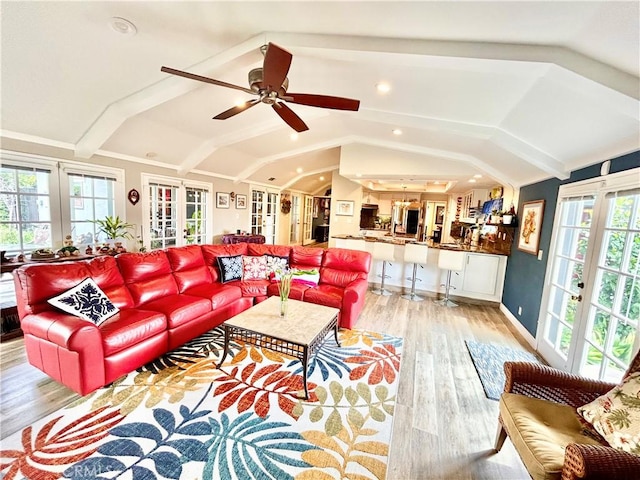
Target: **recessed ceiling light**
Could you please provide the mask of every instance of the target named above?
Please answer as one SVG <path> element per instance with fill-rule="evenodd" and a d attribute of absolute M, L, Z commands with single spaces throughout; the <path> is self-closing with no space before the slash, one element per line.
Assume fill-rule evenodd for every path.
<path fill-rule="evenodd" d="M 395 128 L 397 129 L 393 129 L 392 132 L 395 135 L 402 135 L 402 130 Z"/>
<path fill-rule="evenodd" d="M 320 181 L 324 181 L 325 179 L 325 177 L 324 176 L 320 176 L 319 179 Z"/>
<path fill-rule="evenodd" d="M 474 178 L 482 178 L 482 175 L 480 174 L 476 174 L 475 173 Z"/>
<path fill-rule="evenodd" d="M 391 89 L 391 87 L 388 83 L 384 82 L 381 82 L 376 84 L 376 88 L 378 92 L 379 93 L 384 94 L 388 93 Z"/>
<path fill-rule="evenodd" d="M 240 107 L 244 106 L 246 102 L 245 100 L 241 98 L 237 98 L 234 103 L 234 104 L 236 107 Z"/>
<path fill-rule="evenodd" d="M 441 183 L 438 181 L 434 181 L 434 185 L 438 185 Z"/>
<path fill-rule="evenodd" d="M 296 168 L 296 172 L 299 174 L 303 172 L 303 169 L 301 167 L 297 167 L 299 168 Z"/>
<path fill-rule="evenodd" d="M 137 33 L 137 29 L 135 25 L 130 21 L 126 19 L 119 17 L 113 17 L 109 20 L 109 24 L 113 30 L 121 34 L 131 36 L 135 35 Z"/>
<path fill-rule="evenodd" d="M 476 183 L 476 180 L 472 178 L 473 179 L 469 179 L 468 182 L 471 183 Z"/>
<path fill-rule="evenodd" d="M 362 174 L 360 173 L 356 173 L 356 177 L 362 177 Z"/>
<path fill-rule="evenodd" d="M 292 141 L 296 141 L 298 138 L 298 133 L 295 132 L 290 134 L 290 138 Z"/>

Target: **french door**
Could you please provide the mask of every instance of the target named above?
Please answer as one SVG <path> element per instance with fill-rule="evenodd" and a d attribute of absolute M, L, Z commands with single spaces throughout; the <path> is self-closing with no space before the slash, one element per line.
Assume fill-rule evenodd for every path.
<path fill-rule="evenodd" d="M 166 177 L 154 177 L 143 175 L 143 183 L 146 193 L 143 197 L 143 207 L 147 213 L 143 230 L 138 241 L 147 248 L 158 249 L 195 243 L 199 244 L 207 243 L 207 239 L 211 238 L 212 220 L 209 214 L 212 210 L 211 205 L 212 199 L 211 188 L 209 184 L 194 182 L 184 183 L 180 180 Z"/>
<path fill-rule="evenodd" d="M 306 195 L 304 197 L 303 221 L 302 236 L 302 244 L 305 245 L 312 243 L 314 240 L 312 236 L 312 226 L 313 204 L 314 200 L 312 196 Z"/>
<path fill-rule="evenodd" d="M 300 220 L 301 216 L 301 209 L 300 194 L 292 194 L 291 197 L 290 225 L 289 244 L 293 245 L 297 245 L 301 243 L 300 236 L 300 228 L 301 224 Z"/>
<path fill-rule="evenodd" d="M 592 378 L 616 382 L 620 380 L 639 344 L 640 297 L 640 187 L 637 181 L 640 168 L 599 179 L 560 187 L 544 294 L 538 336 L 538 350 L 551 365 L 564 370 Z"/>
<path fill-rule="evenodd" d="M 266 244 L 275 244 L 276 236 L 276 226 L 278 206 L 278 193 L 257 189 L 252 189 L 251 212 L 251 232 L 255 235 L 264 235 Z"/>

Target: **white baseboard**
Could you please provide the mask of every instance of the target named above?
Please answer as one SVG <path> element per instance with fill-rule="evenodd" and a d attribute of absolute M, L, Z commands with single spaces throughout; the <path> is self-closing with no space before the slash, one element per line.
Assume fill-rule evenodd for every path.
<path fill-rule="evenodd" d="M 507 308 L 504 304 L 500 303 L 499 309 L 507 318 L 533 349 L 537 351 L 537 343 L 536 339 L 518 320 Z"/>

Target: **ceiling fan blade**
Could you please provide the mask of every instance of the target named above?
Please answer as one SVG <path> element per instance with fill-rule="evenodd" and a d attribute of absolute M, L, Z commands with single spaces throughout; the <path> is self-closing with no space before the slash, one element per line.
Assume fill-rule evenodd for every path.
<path fill-rule="evenodd" d="M 278 91 L 284 82 L 290 67 L 292 59 L 292 54 L 272 43 L 269 43 L 266 52 L 263 65 L 263 84 L 265 88 L 275 91 Z"/>
<path fill-rule="evenodd" d="M 340 97 L 322 95 L 295 93 L 286 92 L 286 100 L 295 103 L 310 106 L 334 109 L 343 110 L 357 111 L 359 108 L 360 101 L 358 100 Z"/>
<path fill-rule="evenodd" d="M 296 113 L 283 103 L 279 102 L 279 103 L 272 105 L 272 107 L 279 116 L 291 127 L 299 133 L 308 130 L 308 126 L 304 122 Z"/>
<path fill-rule="evenodd" d="M 224 120 L 229 118 L 248 109 L 257 104 L 261 102 L 257 99 L 256 99 L 245 102 L 243 105 L 235 106 L 213 117 L 213 119 Z"/>
<path fill-rule="evenodd" d="M 163 66 L 160 71 L 174 75 L 175 75 L 194 80 L 221 86 L 238 90 L 254 95 L 258 94 L 255 92 L 247 88 L 232 84 L 210 78 L 175 69 L 169 67 Z"/>

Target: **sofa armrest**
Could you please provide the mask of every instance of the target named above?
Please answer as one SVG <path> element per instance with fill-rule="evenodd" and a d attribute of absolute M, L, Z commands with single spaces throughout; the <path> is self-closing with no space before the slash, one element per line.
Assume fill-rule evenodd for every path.
<path fill-rule="evenodd" d="M 31 314 L 24 317 L 21 321 L 21 327 L 24 333 L 48 341 L 66 349 L 73 351 L 79 351 L 91 349 L 98 353 L 102 354 L 103 350 L 101 333 L 96 325 L 78 318 L 72 315 L 53 311 L 45 311 L 37 314 Z"/>
<path fill-rule="evenodd" d="M 601 381 L 591 380 L 540 364 L 529 362 L 505 362 L 504 369 L 506 377 L 505 381 L 504 392 L 520 394 L 535 398 L 543 399 L 572 406 L 576 408 L 592 401 L 596 398 L 612 389 L 616 384 Z"/>
<path fill-rule="evenodd" d="M 366 292 L 368 288 L 368 281 L 365 279 L 359 279 L 351 282 L 345 287 L 344 291 L 343 304 L 355 304 L 361 301 L 365 298 Z"/>
<path fill-rule="evenodd" d="M 565 450 L 565 457 L 562 475 L 563 479 L 574 479 L 607 480 L 613 478 L 622 480 L 627 479 L 637 479 L 640 471 L 640 456 L 621 451 L 608 446 L 577 444 L 568 444 Z"/>

